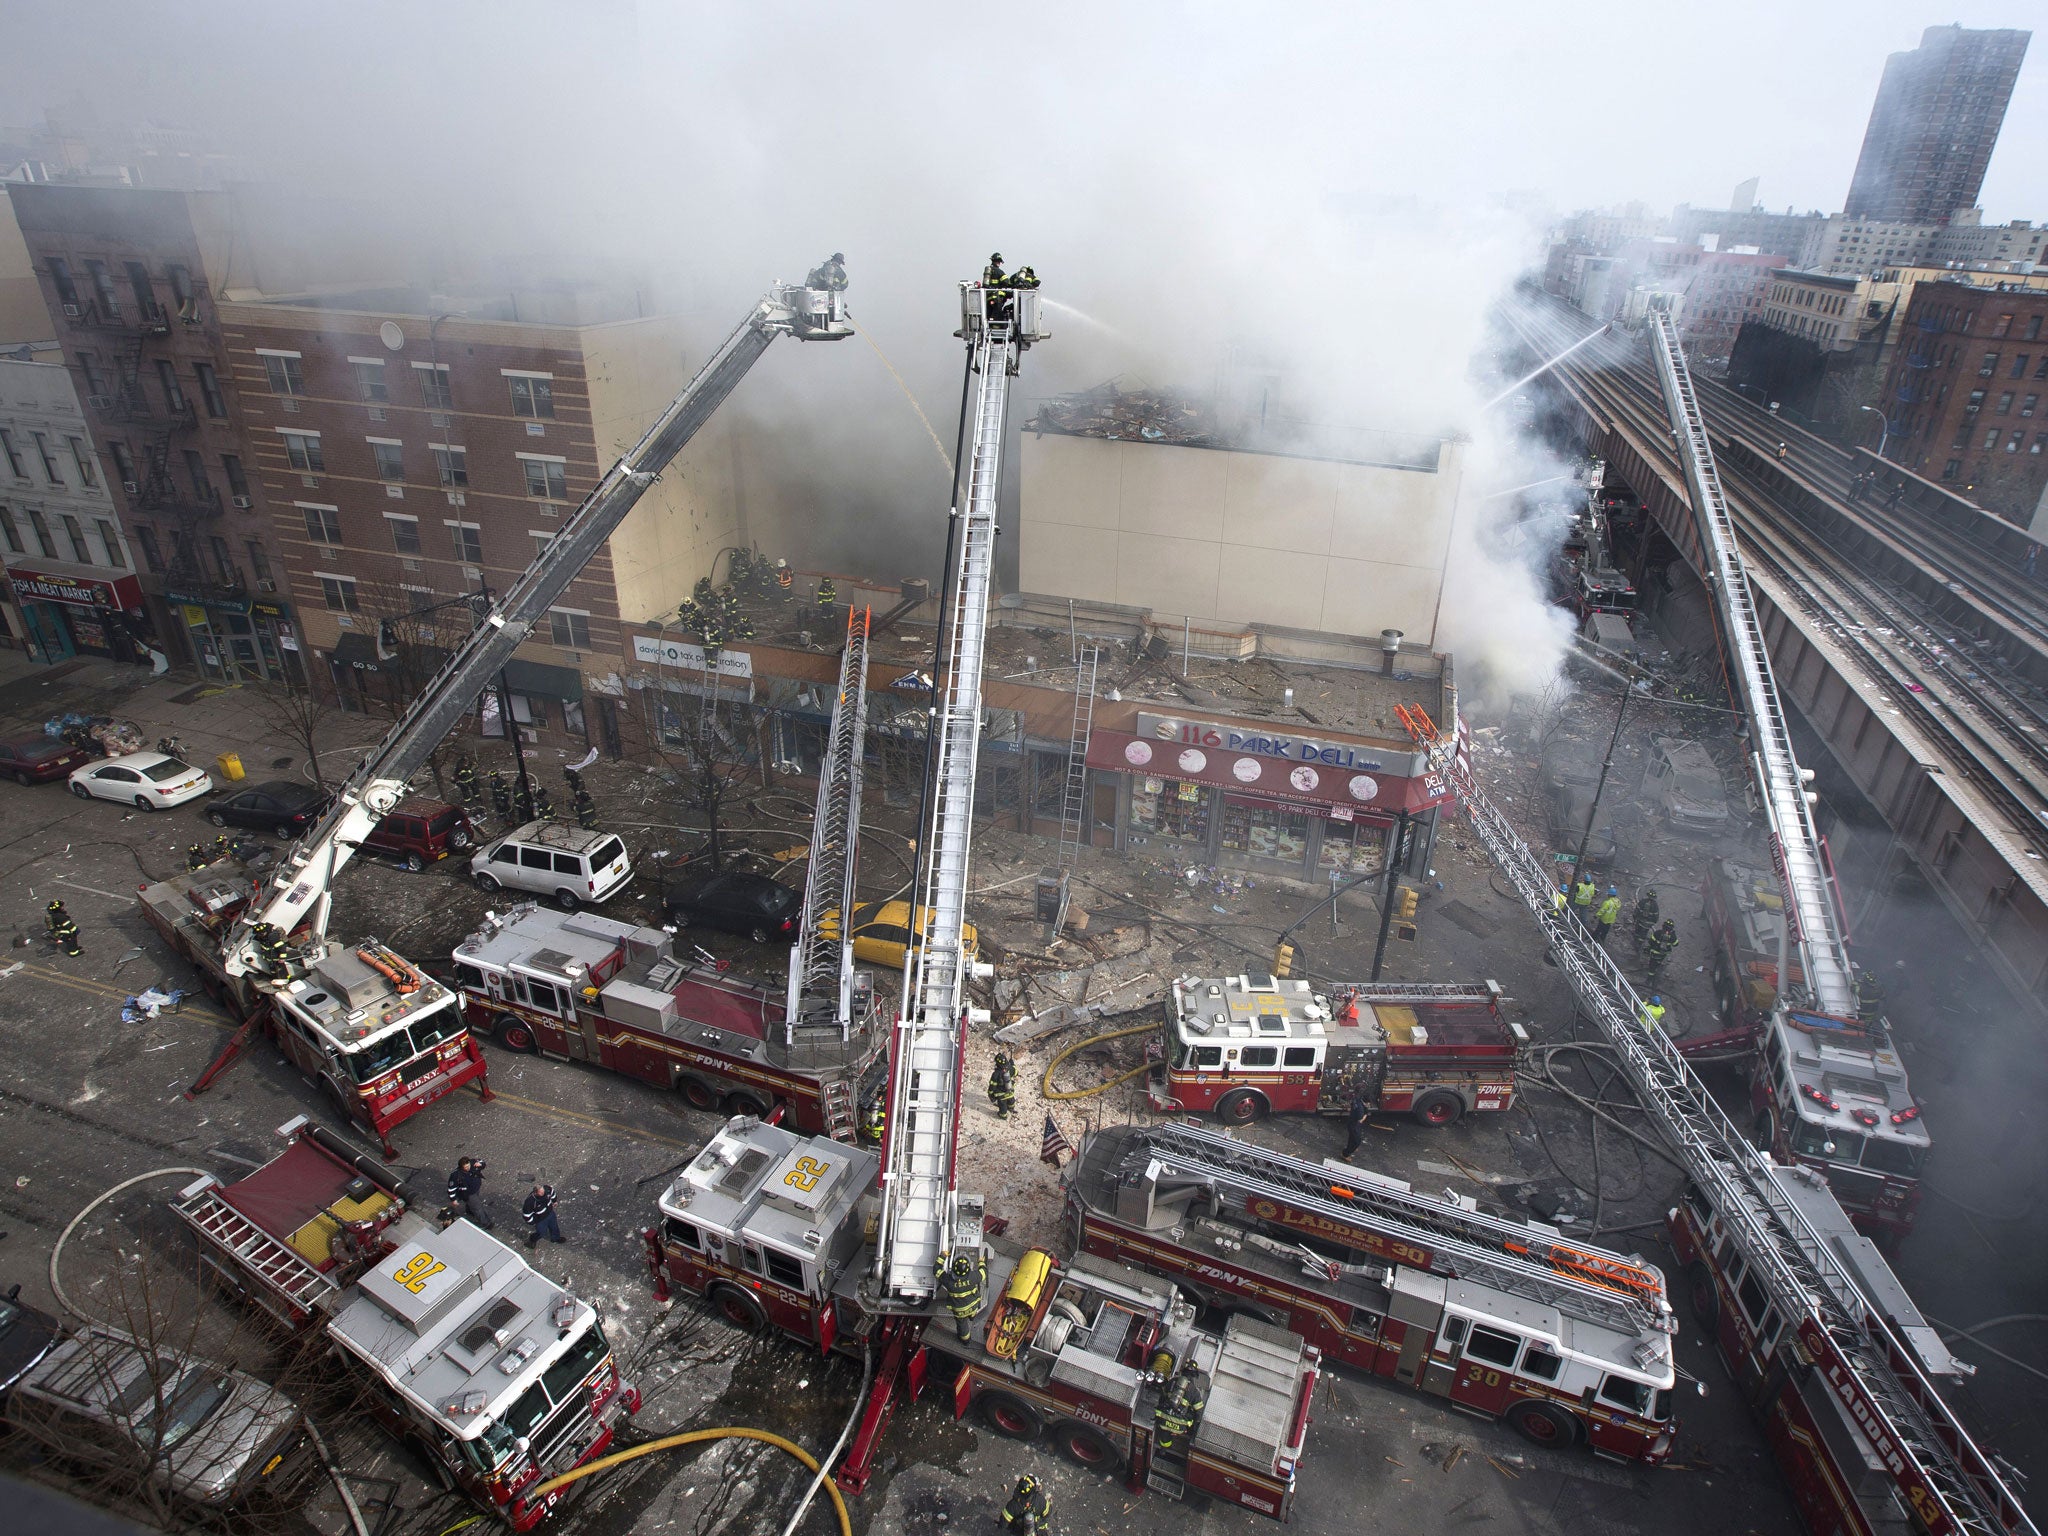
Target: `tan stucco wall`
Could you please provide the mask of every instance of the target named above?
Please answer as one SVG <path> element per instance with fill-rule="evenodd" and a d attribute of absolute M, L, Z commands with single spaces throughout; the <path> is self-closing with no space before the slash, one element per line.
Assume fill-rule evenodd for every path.
<path fill-rule="evenodd" d="M 11 204 L 4 191 L 0 189 L 0 344 L 50 340 L 57 333 L 34 275 L 30 253 L 20 233 Z"/>

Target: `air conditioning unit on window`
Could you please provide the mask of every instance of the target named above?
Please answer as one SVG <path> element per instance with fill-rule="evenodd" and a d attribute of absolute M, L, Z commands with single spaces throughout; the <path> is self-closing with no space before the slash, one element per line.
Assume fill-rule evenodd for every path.
<path fill-rule="evenodd" d="M 276 593 L 277 585 L 274 578 L 265 577 L 257 579 L 257 585 L 259 590 L 266 593 Z"/>
<path fill-rule="evenodd" d="M 131 480 L 122 482 L 122 487 L 125 493 L 132 495 L 139 494 L 140 484 Z"/>
<path fill-rule="evenodd" d="M 77 319 L 81 317 L 81 307 L 76 304 L 65 304 L 61 306 L 63 315 L 69 319 Z"/>
<path fill-rule="evenodd" d="M 88 405 L 95 409 L 106 410 L 113 408 L 113 397 L 102 394 L 88 395 Z"/>
<path fill-rule="evenodd" d="M 249 509 L 253 503 L 253 498 L 247 495 L 238 495 L 231 498 L 232 504 L 239 509 Z"/>

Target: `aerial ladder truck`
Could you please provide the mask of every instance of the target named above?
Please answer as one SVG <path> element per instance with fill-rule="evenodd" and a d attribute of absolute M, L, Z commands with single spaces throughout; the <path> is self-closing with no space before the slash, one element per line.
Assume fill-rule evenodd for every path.
<path fill-rule="evenodd" d="M 1936 1386 L 1968 1375 L 1906 1300 L 1875 1251 L 1859 1252 L 1828 1185 L 1813 1170 L 1780 1165 L 1737 1130 L 1607 951 L 1552 901 L 1553 879 L 1478 784 L 1461 731 L 1444 734 L 1421 710 L 1403 705 L 1401 716 L 1437 771 L 1450 779 L 1484 849 L 1521 896 L 1583 1013 L 1600 1028 L 1620 1070 L 1688 1174 L 1688 1188 L 1667 1223 L 1687 1276 L 1691 1304 L 1757 1413 L 1810 1529 L 1874 1534 L 1898 1529 L 2039 1536 L 2000 1460 L 1976 1443 Z M 1763 653 L 1704 425 L 1668 312 L 1654 310 L 1650 328 L 1705 544 L 1718 540 L 1712 576 L 1724 614 L 1750 614 L 1739 633 L 1754 667 Z M 1775 833 L 1810 833 L 1804 789 L 1778 717 L 1771 787 Z M 1849 972 L 1825 943 L 1812 951 L 1832 968 L 1815 997 L 1840 1006 L 1854 996 Z M 1826 896 L 1819 864 L 1801 861 L 1794 889 L 1806 900 Z"/>
<path fill-rule="evenodd" d="M 461 997 L 376 940 L 331 942 L 327 930 L 335 879 L 377 824 L 405 796 L 410 781 L 663 471 L 680 454 L 778 336 L 836 341 L 852 334 L 843 292 L 777 284 L 746 316 L 629 451 L 609 470 L 509 590 L 479 616 L 471 632 L 337 792 L 329 809 L 252 895 L 218 873 L 220 867 L 142 888 L 143 913 L 244 1021 L 229 1047 L 194 1087 L 202 1090 L 259 1028 L 273 1033 L 301 1068 L 324 1080 L 344 1110 L 377 1134 L 390 1157 L 389 1129 L 463 1080 L 483 1078 L 482 1054 L 463 1026 Z"/>

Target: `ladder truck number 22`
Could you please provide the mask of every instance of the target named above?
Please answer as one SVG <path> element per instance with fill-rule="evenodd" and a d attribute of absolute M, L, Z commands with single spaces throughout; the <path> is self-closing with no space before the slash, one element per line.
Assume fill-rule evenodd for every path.
<path fill-rule="evenodd" d="M 818 1159 L 806 1156 L 800 1158 L 784 1179 L 784 1183 L 804 1192 L 812 1192 L 828 1170 L 827 1165 Z"/>

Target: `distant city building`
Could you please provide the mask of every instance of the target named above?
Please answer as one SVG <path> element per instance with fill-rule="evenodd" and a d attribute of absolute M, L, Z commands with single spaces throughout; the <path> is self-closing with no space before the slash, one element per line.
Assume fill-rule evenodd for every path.
<path fill-rule="evenodd" d="M 1958 210 L 1974 208 L 2031 34 L 2017 29 L 1976 30 L 1950 25 L 1927 28 L 1918 49 L 1892 54 L 1886 63 L 1844 209 L 1847 217 L 1908 224 L 1946 224 Z"/>
<path fill-rule="evenodd" d="M 1956 264 L 2022 272 L 2048 262 L 2048 222 L 2040 225 L 2024 220 L 1989 226 L 1976 222 L 1974 208 L 1969 219 L 1960 218 L 1936 232 L 1930 255 L 1932 265 Z"/>
<path fill-rule="evenodd" d="M 1794 421 L 1860 443 L 1857 406 L 1874 402 L 1892 338 L 1899 291 L 1896 281 L 1786 269 L 1772 275 L 1761 316 L 1742 325 L 1730 356 L 1728 383 L 1760 403 L 1768 401 Z"/>
<path fill-rule="evenodd" d="M 1836 213 L 1814 227 L 1795 265 L 1803 270 L 1841 275 L 1864 275 L 1885 267 L 1930 263 L 1941 226 L 1932 223 L 1914 224 L 1853 217 Z"/>
<path fill-rule="evenodd" d="M 1665 232 L 1664 221 L 1639 203 L 1631 203 L 1617 210 L 1588 210 L 1574 213 L 1565 220 L 1561 232 L 1563 240 L 1592 252 L 1611 253 L 1629 241 L 1649 239 Z"/>
<path fill-rule="evenodd" d="M 1657 233 L 1668 235 L 1682 245 L 1723 250 L 1747 246 L 1762 254 L 1779 256 L 1796 263 L 1814 227 L 1824 222 L 1821 213 L 1771 213 L 1757 207 L 1740 210 L 1698 209 L 1681 203 Z"/>

